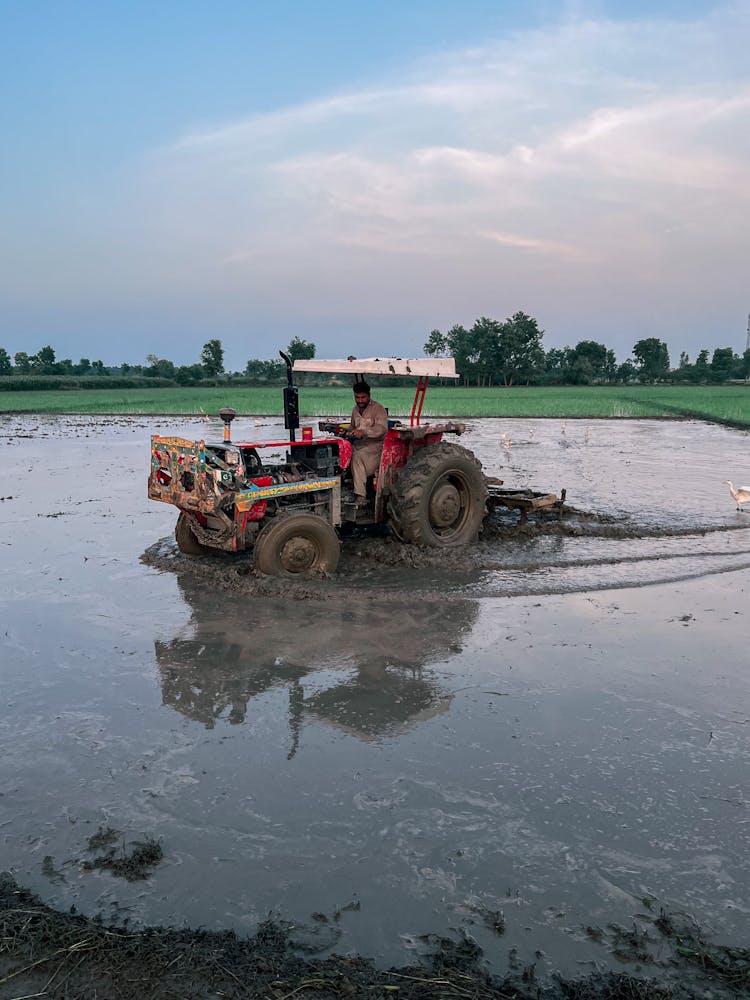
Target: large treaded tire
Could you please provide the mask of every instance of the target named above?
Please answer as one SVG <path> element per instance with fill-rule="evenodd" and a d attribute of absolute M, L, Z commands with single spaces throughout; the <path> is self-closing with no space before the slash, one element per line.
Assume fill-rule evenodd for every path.
<path fill-rule="evenodd" d="M 486 511 L 487 486 L 480 463 L 470 451 L 454 443 L 441 442 L 421 448 L 413 454 L 404 468 L 400 470 L 390 495 L 388 508 L 391 528 L 401 541 L 421 546 L 446 547 L 466 544 L 476 539 Z"/>
<path fill-rule="evenodd" d="M 182 553 L 190 555 L 200 556 L 215 555 L 217 550 L 203 544 L 198 540 L 192 531 L 190 525 L 190 519 L 186 514 L 181 512 L 178 517 L 177 523 L 175 529 L 175 538 L 178 548 Z"/>
<path fill-rule="evenodd" d="M 304 512 L 279 515 L 260 530 L 254 545 L 254 567 L 259 573 L 270 576 L 295 577 L 333 573 L 338 565 L 340 550 L 339 538 L 331 524 L 318 515 Z"/>

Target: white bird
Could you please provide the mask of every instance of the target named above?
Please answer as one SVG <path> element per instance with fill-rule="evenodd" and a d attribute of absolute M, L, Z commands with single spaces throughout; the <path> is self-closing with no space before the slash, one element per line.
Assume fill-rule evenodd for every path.
<path fill-rule="evenodd" d="M 742 505 L 750 502 L 750 487 L 743 487 L 735 488 L 731 481 L 724 481 L 725 484 L 728 485 L 730 494 L 737 504 L 737 510 L 743 511 Z"/>

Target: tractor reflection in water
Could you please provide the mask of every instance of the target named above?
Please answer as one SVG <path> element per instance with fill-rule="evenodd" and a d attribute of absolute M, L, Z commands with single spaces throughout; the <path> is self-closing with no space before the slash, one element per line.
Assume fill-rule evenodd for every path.
<path fill-rule="evenodd" d="M 291 616 L 288 601 L 270 600 L 249 604 L 238 596 L 207 601 L 205 589 L 191 573 L 178 573 L 179 586 L 192 609 L 191 637 L 154 643 L 164 704 L 211 729 L 220 718 L 232 724 L 253 723 L 251 699 L 273 688 L 288 687 L 289 697 L 290 758 L 297 752 L 303 721 L 312 717 L 366 741 L 393 735 L 447 710 L 452 697 L 424 667 L 459 653 L 478 615 L 475 602 L 355 602 L 325 607 L 325 627 L 321 627 L 321 608 L 310 602 L 296 603 Z"/>

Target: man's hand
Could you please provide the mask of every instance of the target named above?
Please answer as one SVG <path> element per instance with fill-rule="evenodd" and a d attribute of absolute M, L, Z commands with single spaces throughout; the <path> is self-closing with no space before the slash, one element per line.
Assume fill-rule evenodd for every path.
<path fill-rule="evenodd" d="M 352 439 L 360 439 L 364 437 L 363 431 L 359 429 L 353 429 L 346 434 L 347 438 Z"/>

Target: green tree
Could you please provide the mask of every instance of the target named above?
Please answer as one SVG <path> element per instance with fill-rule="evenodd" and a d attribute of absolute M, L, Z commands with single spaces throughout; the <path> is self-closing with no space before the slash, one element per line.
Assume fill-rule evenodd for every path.
<path fill-rule="evenodd" d="M 429 356 L 436 357 L 443 355 L 447 350 L 447 338 L 437 329 L 433 329 L 427 341 L 423 347 L 424 353 Z"/>
<path fill-rule="evenodd" d="M 247 361 L 244 372 L 247 377 L 256 379 L 260 381 L 275 381 L 281 379 L 285 374 L 285 367 L 282 361 L 271 360 L 251 359 Z"/>
<path fill-rule="evenodd" d="M 81 358 L 78 363 L 75 367 L 75 374 L 83 375 L 88 374 L 91 370 L 91 361 L 87 358 Z"/>
<path fill-rule="evenodd" d="M 499 336 L 499 347 L 498 368 L 504 384 L 508 386 L 521 381 L 529 382 L 543 371 L 545 355 L 541 343 L 544 331 L 539 329 L 537 320 L 519 311 L 501 325 Z"/>
<path fill-rule="evenodd" d="M 672 374 L 679 382 L 693 382 L 695 378 L 694 366 L 690 362 L 688 352 L 682 351 L 677 369 L 673 370 Z"/>
<path fill-rule="evenodd" d="M 733 377 L 734 371 L 738 368 L 741 363 L 739 359 L 731 348 L 716 348 L 713 353 L 710 367 L 712 380 L 717 381 L 725 381 Z"/>
<path fill-rule="evenodd" d="M 29 356 L 26 352 L 16 352 L 14 355 L 14 362 L 15 368 L 18 374 L 28 374 L 31 370 L 31 362 Z"/>
<path fill-rule="evenodd" d="M 572 351 L 568 364 L 565 370 L 565 383 L 575 385 L 590 385 L 596 378 L 596 373 L 590 359 L 584 355 L 575 355 Z"/>
<path fill-rule="evenodd" d="M 639 375 L 643 380 L 654 381 L 668 376 L 670 366 L 668 349 L 666 343 L 654 337 L 639 340 L 633 347 L 633 355 L 639 366 Z"/>
<path fill-rule="evenodd" d="M 160 359 L 155 355 L 151 354 L 146 357 L 150 367 L 144 370 L 143 374 L 148 377 L 155 377 L 167 379 L 174 379 L 175 375 L 175 368 L 174 363 L 166 359 Z"/>
<path fill-rule="evenodd" d="M 200 359 L 200 362 L 203 367 L 206 374 L 209 378 L 215 377 L 224 371 L 224 352 L 220 339 L 211 339 L 203 346 Z"/>
<path fill-rule="evenodd" d="M 179 385 L 189 385 L 198 383 L 203 379 L 205 372 L 204 366 L 198 364 L 188 366 L 181 366 L 176 369 L 175 374 L 175 379 Z"/>
<path fill-rule="evenodd" d="M 65 358 L 56 362 L 56 369 L 58 374 L 67 375 L 73 375 L 73 364 L 71 359 Z"/>
<path fill-rule="evenodd" d="M 287 347 L 286 352 L 293 363 L 296 360 L 303 360 L 314 359 L 316 352 L 316 346 L 313 342 L 308 342 L 295 336 L 289 343 Z"/>
<path fill-rule="evenodd" d="M 0 376 L 11 375 L 12 371 L 12 367 L 10 355 L 8 353 L 4 348 L 0 348 Z"/>
<path fill-rule="evenodd" d="M 576 384 L 588 384 L 592 382 L 606 381 L 613 377 L 617 367 L 613 352 L 607 349 L 605 345 L 591 340 L 580 341 L 569 353 L 568 364 L 567 381 Z"/>
<path fill-rule="evenodd" d="M 564 380 L 571 348 L 566 347 L 564 348 L 552 348 L 545 353 L 544 364 L 544 374 L 543 381 L 550 384 L 561 384 Z"/>
<path fill-rule="evenodd" d="M 266 373 L 266 361 L 259 359 L 249 359 L 246 363 L 244 371 L 244 375 L 248 377 L 261 379 L 265 377 Z"/>
<path fill-rule="evenodd" d="M 638 370 L 631 359 L 627 359 L 617 367 L 616 374 L 617 381 L 624 383 L 628 383 L 634 381 L 638 374 Z"/>
<path fill-rule="evenodd" d="M 475 368 L 476 356 L 472 347 L 470 333 L 461 325 L 456 323 L 448 332 L 446 336 L 446 345 L 450 354 L 455 360 L 457 372 L 462 376 L 465 385 L 469 385 Z"/>
<path fill-rule="evenodd" d="M 480 317 L 475 322 L 469 334 L 472 348 L 472 357 L 474 362 L 477 385 L 490 385 L 497 380 L 502 366 L 503 354 L 503 346 L 502 341 L 504 330 L 504 324 L 486 317 Z"/>
<path fill-rule="evenodd" d="M 55 351 L 49 344 L 40 349 L 37 353 L 29 358 L 31 369 L 38 374 L 48 375 L 56 373 Z"/>
<path fill-rule="evenodd" d="M 710 375 L 709 352 L 706 348 L 698 353 L 693 369 L 693 380 L 697 382 L 707 381 Z"/>
<path fill-rule="evenodd" d="M 107 373 L 104 365 L 101 360 L 94 360 L 91 366 L 95 374 L 99 376 L 103 375 Z"/>

